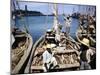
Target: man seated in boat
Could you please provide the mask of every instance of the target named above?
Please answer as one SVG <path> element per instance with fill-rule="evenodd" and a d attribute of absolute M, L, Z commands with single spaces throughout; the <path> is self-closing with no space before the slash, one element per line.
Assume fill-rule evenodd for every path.
<path fill-rule="evenodd" d="M 60 35 L 56 34 L 51 30 L 53 29 L 48 29 L 46 33 L 46 34 L 45 38 L 48 43 L 53 43 L 54 44 L 59 45 L 60 37 Z"/>
<path fill-rule="evenodd" d="M 57 64 L 56 58 L 52 55 L 54 55 L 52 51 L 51 52 L 51 48 L 50 44 L 47 44 L 46 49 L 43 54 L 43 68 L 44 72 L 47 72 L 51 70 L 52 69 L 56 68 Z"/>
<path fill-rule="evenodd" d="M 87 70 L 91 69 L 90 63 L 91 61 L 91 56 L 95 55 L 94 54 L 94 51 L 91 49 L 90 48 L 89 40 L 87 38 L 83 38 L 83 39 L 84 40 L 80 41 L 82 45 L 81 46 L 80 51 L 81 49 L 80 56 L 81 61 L 80 64 L 81 64 L 80 67 L 81 70 Z"/>

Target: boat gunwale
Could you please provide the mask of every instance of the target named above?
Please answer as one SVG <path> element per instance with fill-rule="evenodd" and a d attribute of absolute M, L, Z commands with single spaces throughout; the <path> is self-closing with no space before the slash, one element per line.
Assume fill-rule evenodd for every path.
<path fill-rule="evenodd" d="M 19 73 L 20 70 L 23 65 L 27 59 L 32 49 L 31 50 L 33 43 L 33 42 L 32 38 L 30 34 L 26 33 L 28 40 L 27 41 L 31 40 L 30 41 L 30 42 L 27 49 L 24 53 L 24 55 L 23 55 L 18 63 L 12 71 L 12 75 L 13 74 Z"/>
<path fill-rule="evenodd" d="M 32 48 L 32 51 L 27 65 L 24 72 L 26 73 L 30 73 L 31 71 L 31 69 L 30 68 L 33 60 L 34 54 L 36 50 L 36 49 L 40 42 L 44 39 L 44 35 L 42 35 L 34 44 Z"/>
<path fill-rule="evenodd" d="M 44 36 L 41 36 L 38 41 L 34 44 L 34 46 L 33 46 L 33 51 L 32 54 L 34 55 L 30 58 L 31 59 L 31 62 L 30 62 L 31 64 L 30 67 L 32 66 L 32 62 L 35 56 L 34 56 L 36 49 L 39 46 L 39 43 L 43 40 Z M 77 57 L 79 54 L 78 54 L 78 50 L 75 49 L 73 51 L 71 50 L 72 52 L 75 52 L 77 54 Z M 70 36 L 71 42 L 75 42 L 75 40 L 74 39 L 72 39 L 72 37 Z M 32 68 L 30 68 L 30 70 L 32 72 Z M 79 67 L 79 65 L 77 66 L 76 67 Z M 33 58 L 32 60 L 31 58 Z M 34 54 L 33 53 L 34 52 Z M 59 53 L 59 52 L 58 52 Z M 77 63 L 78 64 L 78 63 Z M 74 66 L 75 67 L 75 66 Z M 66 67 L 67 68 L 67 67 Z"/>

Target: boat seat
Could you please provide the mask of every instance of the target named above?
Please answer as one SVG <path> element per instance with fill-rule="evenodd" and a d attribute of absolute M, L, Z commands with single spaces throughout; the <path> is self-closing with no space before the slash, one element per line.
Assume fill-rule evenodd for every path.
<path fill-rule="evenodd" d="M 16 35 L 14 36 L 16 37 L 26 37 L 26 34 L 18 34 Z"/>
<path fill-rule="evenodd" d="M 49 36 L 50 37 L 45 37 L 48 39 L 55 39 L 55 37 Z"/>
<path fill-rule="evenodd" d="M 80 63 L 75 63 L 73 64 L 59 64 L 58 63 L 59 67 L 55 68 L 56 70 L 59 69 L 63 69 L 76 67 L 80 67 Z M 41 66 L 31 66 L 31 70 L 43 70 L 43 67 Z M 53 69 L 53 70 L 54 70 L 55 69 Z"/>

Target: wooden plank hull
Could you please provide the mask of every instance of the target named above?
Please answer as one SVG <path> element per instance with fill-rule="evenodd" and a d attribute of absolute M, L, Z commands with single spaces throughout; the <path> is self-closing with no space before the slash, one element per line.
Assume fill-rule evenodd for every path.
<path fill-rule="evenodd" d="M 65 69 L 63 70 L 70 68 L 68 69 L 73 68 L 79 68 L 80 64 L 78 63 L 74 63 L 76 64 L 59 64 L 59 68 L 51 69 L 53 71 L 54 70 L 55 71 Z M 43 72 L 43 67 L 41 66 L 31 66 L 32 72 Z"/>
<path fill-rule="evenodd" d="M 13 70 L 12 68 L 12 74 L 16 74 L 20 72 L 19 71 L 23 68 L 21 67 L 25 66 L 25 62 L 26 63 L 30 53 L 32 49 L 33 41 L 31 35 L 26 33 L 25 35 L 28 35 L 26 36 L 27 38 L 26 43 L 28 44 L 27 48 L 23 51 L 23 55 L 20 59 L 16 66 L 15 66 Z M 21 37 L 21 36 L 20 35 L 20 37 Z"/>
<path fill-rule="evenodd" d="M 55 70 L 60 69 L 58 70 L 63 69 L 74 68 L 72 67 L 76 68 L 74 67 L 79 68 L 80 67 L 80 63 L 78 57 L 79 57 L 79 53 L 78 50 L 74 49 L 68 49 L 64 51 L 56 51 L 54 55 L 58 63 L 59 67 L 60 68 L 55 68 Z M 30 71 L 31 73 L 38 72 L 42 72 L 43 71 L 43 67 L 42 54 L 44 51 L 41 51 L 44 50 L 40 48 L 43 48 L 41 46 L 43 46 L 43 44 L 40 46 L 39 45 L 42 43 L 40 42 L 44 43 L 43 42 L 44 37 L 41 37 L 35 44 L 33 48 L 33 54 L 30 60 L 31 60 L 30 63 L 31 64 L 30 67 L 31 70 Z M 65 59 L 63 60 L 66 62 L 62 62 L 61 59 L 63 55 Z M 38 49 L 39 51 L 38 47 L 39 47 L 41 50 L 39 53 Z M 76 58 L 71 58 L 74 57 Z M 77 61 L 72 61 L 75 60 Z M 73 53 L 73 57 L 72 55 Z"/>

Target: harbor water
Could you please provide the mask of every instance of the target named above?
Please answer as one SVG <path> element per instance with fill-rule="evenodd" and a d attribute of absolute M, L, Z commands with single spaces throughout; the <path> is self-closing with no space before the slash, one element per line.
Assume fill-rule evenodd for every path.
<path fill-rule="evenodd" d="M 16 26 L 22 30 L 24 29 L 24 26 L 26 26 L 33 39 L 34 43 L 44 34 L 45 34 L 46 30 L 52 28 L 53 26 L 54 16 L 23 16 L 25 17 L 17 18 L 16 17 L 16 21 L 14 22 L 16 22 Z M 75 37 L 75 33 L 77 29 L 79 24 L 78 19 L 72 18 L 72 21 L 70 30 L 70 34 L 74 39 Z M 58 20 L 62 26 L 63 26 L 62 31 L 65 31 L 64 23 L 65 25 L 64 21 L 63 16 L 59 16 L 58 19 Z"/>

